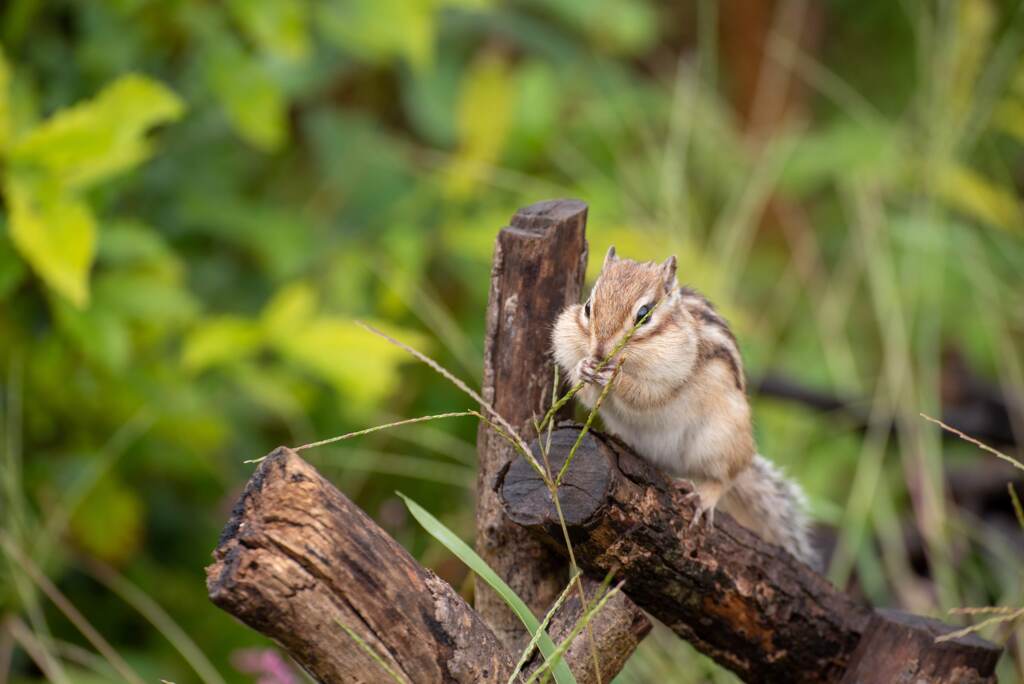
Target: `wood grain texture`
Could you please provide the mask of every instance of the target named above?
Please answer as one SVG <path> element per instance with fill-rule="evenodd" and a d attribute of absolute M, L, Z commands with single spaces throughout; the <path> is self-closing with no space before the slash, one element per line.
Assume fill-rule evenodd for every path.
<path fill-rule="evenodd" d="M 598 677 L 593 666 L 593 659 L 588 632 L 584 631 L 573 640 L 565 656 L 578 684 L 607 684 L 620 672 L 639 644 L 652 628 L 651 620 L 626 596 L 620 592 L 608 600 L 603 609 L 593 617 L 589 625 L 599 663 Z M 568 636 L 584 612 L 578 593 L 574 590 L 568 596 L 560 609 L 552 618 L 548 630 L 555 643 L 560 643 Z M 589 602 L 601 591 L 601 583 L 583 576 L 584 594 Z M 525 668 L 528 675 L 539 663 L 539 658 L 535 658 L 530 667 Z"/>
<path fill-rule="evenodd" d="M 210 600 L 251 627 L 275 640 L 320 683 L 391 682 L 389 674 L 341 627 L 342 623 L 355 632 L 405 682 L 506 682 L 513 668 L 512 658 L 480 618 L 448 584 L 423 567 L 356 506 L 292 450 L 281 447 L 265 458 L 249 481 L 214 552 L 215 562 L 207 568 L 207 586 Z"/>
<path fill-rule="evenodd" d="M 764 542 L 720 512 L 712 533 L 701 526 L 690 529 L 694 505 L 681 500 L 684 492 L 617 442 L 592 432 L 585 438 L 560 489 L 560 503 L 568 524 L 577 560 L 595 579 L 614 569 L 617 579 L 624 581 L 625 594 L 703 652 L 749 681 L 838 681 L 870 618 L 870 609 L 851 599 L 779 548 Z M 548 491 L 533 472 L 513 462 L 502 480 L 501 492 L 509 517 L 559 549 L 562 537 Z M 554 432 L 551 459 L 561 464 L 578 434 L 576 427 L 562 427 Z"/>
<path fill-rule="evenodd" d="M 498 234 L 492 266 L 485 345 L 483 397 L 528 440 L 533 434 L 532 419 L 543 414 L 550 402 L 554 369 L 549 355 L 551 330 L 558 315 L 566 305 L 578 302 L 585 273 L 587 250 L 585 235 L 587 205 L 576 200 L 552 200 L 522 208 Z M 566 563 L 559 555 L 505 517 L 495 489 L 499 473 L 520 456 L 492 430 L 482 425 L 478 434 L 477 525 L 476 550 L 539 617 L 545 613 L 567 582 Z M 577 657 L 584 649 L 573 647 L 566 658 L 580 684 L 611 680 L 651 626 L 641 612 L 627 600 L 615 600 L 592 626 L 592 633 L 604 635 L 595 646 L 601 661 L 600 671 L 595 673 L 588 655 L 583 663 Z M 529 639 L 521 623 L 492 590 L 478 578 L 475 587 L 475 607 L 510 651 L 518 653 Z M 572 624 L 579 615 L 579 606 L 571 601 L 566 606 L 565 622 Z"/>
<path fill-rule="evenodd" d="M 918 684 L 989 684 L 996 681 L 994 671 L 1002 650 L 991 643 L 974 635 L 937 643 L 934 638 L 952 632 L 955 628 L 936 620 L 892 610 L 878 609 L 872 617 L 866 633 L 853 654 L 842 684 L 872 684 L 879 682 Z"/>

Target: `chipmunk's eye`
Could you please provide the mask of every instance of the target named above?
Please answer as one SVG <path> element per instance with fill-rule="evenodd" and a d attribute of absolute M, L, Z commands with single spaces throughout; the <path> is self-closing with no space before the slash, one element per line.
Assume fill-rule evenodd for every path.
<path fill-rule="evenodd" d="M 585 316 L 589 318 L 591 314 L 591 304 L 589 298 L 585 304 L 584 309 Z"/>
<path fill-rule="evenodd" d="M 645 324 L 649 322 L 650 318 L 644 319 L 650 311 L 650 306 L 644 305 L 638 310 L 635 321 L 635 324 Z"/>

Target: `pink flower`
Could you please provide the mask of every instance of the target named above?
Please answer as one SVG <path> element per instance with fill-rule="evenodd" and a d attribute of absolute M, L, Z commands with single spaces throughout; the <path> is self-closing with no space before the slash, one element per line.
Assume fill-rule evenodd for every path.
<path fill-rule="evenodd" d="M 287 661 L 277 650 L 269 649 L 245 649 L 237 651 L 232 655 L 232 663 L 237 670 L 243 673 L 257 675 L 256 684 L 298 684 L 299 680 L 292 668 Z"/>

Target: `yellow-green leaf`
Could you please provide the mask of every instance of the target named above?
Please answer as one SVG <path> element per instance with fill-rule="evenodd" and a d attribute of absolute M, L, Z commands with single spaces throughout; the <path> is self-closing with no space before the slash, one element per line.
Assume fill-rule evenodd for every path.
<path fill-rule="evenodd" d="M 232 316 L 222 316 L 209 319 L 196 326 L 185 338 L 182 356 L 182 364 L 189 371 L 197 372 L 212 366 L 245 359 L 255 353 L 262 345 L 262 335 L 258 324 L 248 319 Z"/>
<path fill-rule="evenodd" d="M 207 79 L 233 127 L 240 136 L 255 147 L 265 151 L 277 150 L 286 140 L 286 103 L 280 88 L 264 64 L 256 57 L 248 54 L 236 46 L 224 44 L 214 49 L 207 58 Z"/>
<path fill-rule="evenodd" d="M 414 67 L 428 66 L 433 59 L 434 42 L 436 31 L 436 9 L 430 0 L 346 0 L 346 2 L 324 2 L 317 5 L 317 26 L 326 38 L 339 47 L 367 61 L 382 62 L 397 56 L 404 57 Z"/>
<path fill-rule="evenodd" d="M 1000 129 L 1016 138 L 1018 142 L 1024 144 L 1024 102 L 1014 98 L 1008 97 L 995 109 L 993 116 L 993 123 Z"/>
<path fill-rule="evenodd" d="M 1009 230 L 1020 230 L 1022 226 L 1021 209 L 1016 198 L 1010 193 L 994 184 L 970 168 L 955 164 L 950 164 L 939 173 L 937 191 L 939 195 L 947 204 L 964 213 L 991 226 Z"/>
<path fill-rule="evenodd" d="M 455 195 L 466 195 L 489 176 L 490 169 L 498 161 L 507 139 L 510 122 L 510 114 L 513 110 L 513 87 L 508 66 L 504 60 L 494 55 L 485 55 L 475 61 L 466 75 L 460 91 L 457 113 L 457 129 L 460 140 L 459 149 L 451 167 L 448 188 Z"/>
<path fill-rule="evenodd" d="M 308 56 L 310 46 L 308 33 L 309 7 L 305 0 L 229 0 L 228 7 L 245 32 L 264 51 L 287 60 L 300 61 Z"/>
<path fill-rule="evenodd" d="M 22 137 L 11 146 L 9 156 L 13 163 L 29 166 L 51 176 L 65 189 L 81 189 L 132 167 L 149 156 L 152 147 L 144 136 L 151 127 L 179 118 L 185 110 L 182 101 L 171 91 L 161 84 L 145 76 L 130 74 L 120 78 L 108 86 L 94 98 L 60 111 Z"/>
<path fill-rule="evenodd" d="M 29 172 L 14 167 L 9 169 L 4 184 L 4 190 L 9 212 L 9 229 L 12 241 L 24 259 L 49 287 L 79 307 L 85 307 L 89 298 L 89 272 L 96 252 L 96 225 L 92 212 L 83 201 L 70 194 L 61 192 L 55 181 L 33 177 Z"/>
<path fill-rule="evenodd" d="M 10 67 L 2 50 L 0 48 L 0 155 L 7 148 L 12 134 L 11 115 L 11 95 L 10 90 L 11 72 Z"/>
<path fill-rule="evenodd" d="M 145 507 L 139 495 L 111 473 L 100 479 L 70 519 L 70 531 L 78 546 L 87 552 L 110 563 L 120 563 L 134 556 L 143 539 Z"/>
<path fill-rule="evenodd" d="M 398 365 L 410 359 L 406 352 L 372 335 L 352 321 L 334 317 L 322 317 L 308 322 L 300 329 L 274 339 L 273 344 L 284 357 L 308 370 L 331 384 L 345 397 L 353 411 L 368 408 L 385 397 L 397 387 L 399 380 Z M 421 346 L 425 340 L 414 332 L 393 329 L 389 331 L 400 339 L 414 346 Z"/>
<path fill-rule="evenodd" d="M 276 293 L 264 309 L 261 319 L 266 335 L 273 337 L 301 334 L 302 328 L 310 319 L 314 317 L 317 305 L 317 294 L 308 283 L 294 283 L 283 288 Z"/>

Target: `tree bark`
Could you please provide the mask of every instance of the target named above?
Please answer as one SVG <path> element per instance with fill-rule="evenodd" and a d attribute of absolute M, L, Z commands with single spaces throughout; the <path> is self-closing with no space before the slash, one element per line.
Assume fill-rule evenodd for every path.
<path fill-rule="evenodd" d="M 543 415 L 550 402 L 553 374 L 549 353 L 551 329 L 557 316 L 566 305 L 578 302 L 585 272 L 587 249 L 585 238 L 586 204 L 577 201 L 559 200 L 537 203 L 519 211 L 498 235 L 492 267 L 485 346 L 483 398 L 528 440 L 534 435 L 532 420 Z M 478 435 L 477 524 L 476 548 L 479 554 L 540 617 L 548 610 L 568 580 L 564 559 L 506 518 L 495 490 L 498 474 L 511 462 L 522 458 L 492 429 L 482 424 Z M 590 632 L 595 634 L 596 648 L 601 663 L 599 672 L 595 674 L 589 648 L 571 648 L 567 661 L 580 683 L 611 680 L 650 628 L 645 616 L 626 599 L 610 603 Z M 475 585 L 475 604 L 478 612 L 510 651 L 519 652 L 529 639 L 522 625 L 501 599 L 478 578 Z M 567 612 L 563 619 L 571 624 L 581 612 L 570 600 L 565 607 L 577 613 Z M 587 631 L 578 638 L 587 639 Z"/>
<path fill-rule="evenodd" d="M 206 569 L 210 600 L 251 627 L 275 640 L 319 682 L 391 682 L 388 668 L 403 682 L 506 682 L 514 667 L 510 655 L 478 616 L 448 584 L 423 567 L 356 506 L 293 451 L 282 446 L 266 458 L 249 481 L 214 552 L 215 563 Z M 342 625 L 359 635 L 365 647 L 352 638 Z M 369 654 L 368 647 L 385 665 Z"/>
<path fill-rule="evenodd" d="M 559 501 L 568 526 L 577 562 L 595 579 L 613 570 L 630 598 L 700 650 L 750 682 L 837 682 L 844 676 L 863 635 L 874 625 L 871 608 L 852 599 L 780 548 L 764 541 L 719 511 L 712 531 L 701 525 L 690 528 L 695 504 L 683 500 L 688 484 L 673 483 L 615 439 L 592 432 L 585 437 L 559 490 Z M 563 537 L 548 489 L 525 463 L 511 462 L 498 485 L 508 517 L 556 549 L 562 549 Z M 560 467 L 580 432 L 574 427 L 560 427 L 553 435 L 550 456 L 554 470 Z M 991 676 L 993 661 L 963 661 L 982 677 Z M 986 655 L 998 657 L 999 649 L 982 641 Z M 926 678 L 930 670 L 923 667 L 923 682 L 948 680 Z M 952 668 L 962 661 L 941 661 Z"/>
<path fill-rule="evenodd" d="M 852 655 L 842 684 L 872 684 L 876 682 L 907 682 L 933 684 L 988 684 L 996 681 L 993 672 L 1002 651 L 989 642 L 974 635 L 937 643 L 934 638 L 952 632 L 955 628 L 935 620 L 897 611 L 880 609 L 875 611 L 865 635 Z"/>

